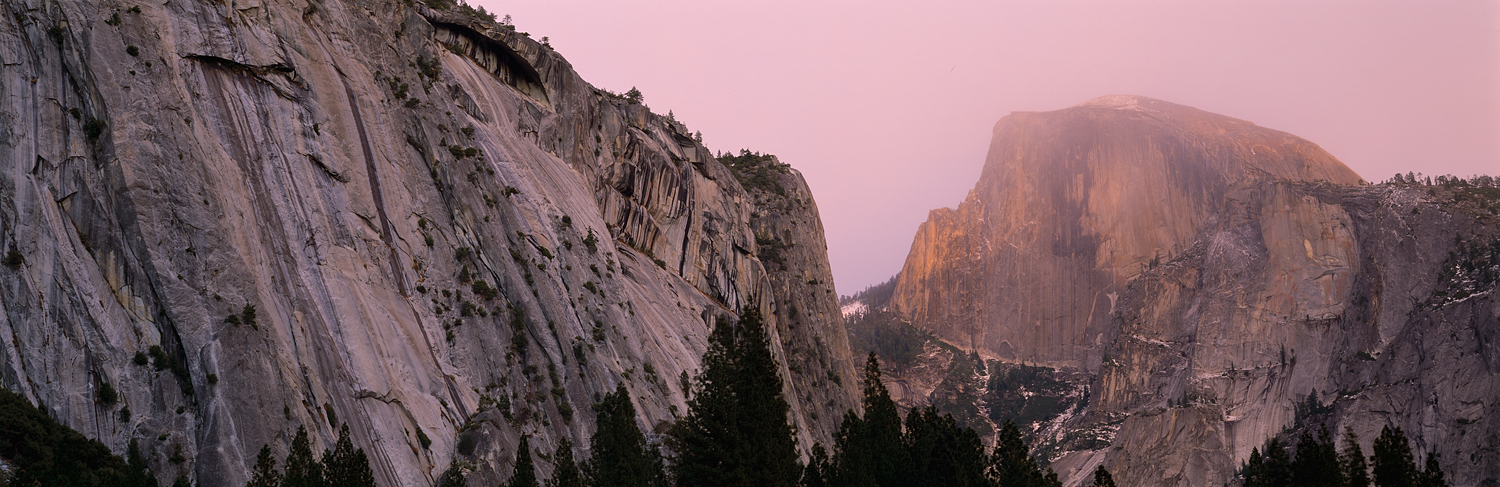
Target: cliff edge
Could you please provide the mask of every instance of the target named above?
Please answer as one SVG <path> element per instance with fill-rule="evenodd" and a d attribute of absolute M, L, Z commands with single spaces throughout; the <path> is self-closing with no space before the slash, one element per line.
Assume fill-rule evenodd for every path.
<path fill-rule="evenodd" d="M 264 1 L 131 3 L 58 0 L 6 0 L 0 20 L 0 118 L 0 241 L 22 259 L 0 271 L 0 333 L 7 337 L 0 380 L 64 423 L 122 452 L 135 439 L 160 479 L 184 475 L 199 485 L 241 485 L 263 443 L 283 458 L 294 430 L 306 426 L 317 451 L 331 446 L 339 424 L 347 422 L 383 485 L 428 485 L 457 458 L 481 484 L 505 476 L 521 434 L 548 453 L 565 437 L 582 448 L 593 428 L 590 404 L 622 382 L 630 390 L 643 427 L 656 429 L 685 411 L 682 374 L 695 375 L 715 317 L 758 306 L 769 317 L 800 443 L 828 442 L 842 412 L 857 405 L 850 363 L 834 293 L 809 291 L 809 280 L 832 286 L 816 208 L 798 173 L 783 174 L 785 198 L 802 203 L 769 208 L 681 124 L 629 98 L 594 88 L 549 46 L 462 5 L 433 8 L 420 2 Z M 757 233 L 772 227 L 803 244 L 798 258 L 770 268 L 759 257 Z M 101 403 L 95 391 L 107 384 L 120 393 L 117 403 Z"/>
<path fill-rule="evenodd" d="M 948 352 L 928 345 L 906 383 L 923 384 L 907 403 L 951 405 L 982 426 L 1016 417 L 1036 449 L 1072 486 L 1086 483 L 1096 465 L 1105 465 L 1121 485 L 1218 485 L 1234 481 L 1240 463 L 1272 436 L 1289 445 L 1300 431 L 1355 432 L 1368 455 L 1373 440 L 1388 424 L 1406 430 L 1419 457 L 1440 452 L 1442 469 L 1456 486 L 1500 483 L 1495 407 L 1500 403 L 1500 300 L 1500 193 L 1490 176 L 1422 183 L 1408 178 L 1370 186 L 1318 147 L 1300 138 L 1223 116 L 1145 98 L 1112 96 L 1054 112 L 1012 114 L 999 122 L 981 180 L 957 210 L 937 209 L 918 232 L 888 309 L 947 343 Z M 989 363 L 988 376 L 928 369 L 972 352 Z"/>

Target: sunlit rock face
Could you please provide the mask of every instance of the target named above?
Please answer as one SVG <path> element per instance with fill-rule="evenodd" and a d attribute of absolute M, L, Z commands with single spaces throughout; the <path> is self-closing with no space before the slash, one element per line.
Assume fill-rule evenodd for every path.
<path fill-rule="evenodd" d="M 1095 465 L 1106 465 L 1121 485 L 1223 485 L 1255 446 L 1278 434 L 1287 443 L 1295 432 L 1325 426 L 1337 434 L 1352 428 L 1368 453 L 1382 426 L 1395 425 L 1407 431 L 1420 458 L 1436 450 L 1455 486 L 1500 482 L 1495 408 L 1500 402 L 1500 301 L 1494 298 L 1500 262 L 1500 194 L 1454 186 L 1366 185 L 1343 165 L 1307 141 L 1230 118 L 1140 97 L 1108 97 L 1056 112 L 1014 114 L 1000 121 L 981 181 L 957 210 L 936 210 L 918 232 L 891 306 L 945 340 L 994 359 L 1072 368 L 1094 374 L 1088 406 L 1047 427 L 1048 458 L 1071 486 L 1087 481 Z M 1311 415 L 1297 413 L 1310 394 L 1318 406 Z"/>
<path fill-rule="evenodd" d="M 1180 254 L 1221 206 L 1224 197 L 1234 184 L 1281 179 L 1356 184 L 1361 179 L 1329 154 L 1304 139 L 1242 121 L 1144 97 L 1108 96 L 1059 111 L 1011 114 L 997 124 L 981 179 L 957 209 L 935 209 L 917 232 L 892 301 L 894 309 L 953 344 L 1001 359 L 1097 370 L 1113 306 L 1126 282 L 1147 267 Z"/>
<path fill-rule="evenodd" d="M 587 84 L 557 52 L 527 36 L 488 21 L 408 2 L 264 1 L 142 3 L 21 0 L 5 3 L 0 31 L 0 242 L 24 261 L 0 269 L 0 334 L 6 336 L 0 379 L 65 423 L 121 453 L 137 439 L 159 479 L 186 475 L 198 485 L 242 485 L 263 443 L 282 458 L 298 425 L 307 426 L 317 450 L 331 446 L 339 423 L 349 423 L 355 445 L 366 449 L 381 485 L 428 485 L 456 458 L 473 465 L 470 482 L 493 483 L 508 472 L 520 434 L 549 454 L 564 437 L 583 448 L 593 427 L 590 404 L 622 382 L 633 393 L 642 426 L 656 430 L 685 412 L 681 374 L 696 374 L 711 323 L 744 307 L 760 307 L 768 317 L 801 445 L 827 442 L 842 412 L 857 405 L 851 364 L 813 198 L 795 170 L 780 174 L 782 194 L 746 189 L 682 124 Z M 775 267 L 758 258 L 757 231 L 798 242 Z M 119 404 L 100 404 L 94 391 L 106 382 L 120 392 Z"/>

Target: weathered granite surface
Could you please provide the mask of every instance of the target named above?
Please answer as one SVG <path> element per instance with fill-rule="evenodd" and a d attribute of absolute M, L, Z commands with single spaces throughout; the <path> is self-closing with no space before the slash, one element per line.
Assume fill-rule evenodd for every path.
<path fill-rule="evenodd" d="M 1274 434 L 1292 442 L 1290 430 L 1323 426 L 1340 433 L 1350 427 L 1361 439 L 1367 455 L 1384 425 L 1403 427 L 1420 459 L 1428 452 L 1441 452 L 1443 469 L 1454 486 L 1500 482 L 1500 426 L 1492 414 L 1500 404 L 1500 305 L 1493 276 L 1500 275 L 1500 197 L 1476 196 L 1464 189 L 1410 186 L 1348 186 L 1295 182 L 1278 182 L 1238 188 L 1225 198 L 1224 210 L 1179 258 L 1141 274 L 1119 300 L 1117 337 L 1107 350 L 1089 421 L 1121 424 L 1104 463 L 1129 483 L 1196 485 L 1221 482 L 1258 446 Z M 1298 417 L 1296 405 L 1311 394 L 1324 412 Z"/>
<path fill-rule="evenodd" d="M 591 403 L 623 381 L 635 397 L 643 426 L 669 423 L 685 406 L 679 375 L 695 373 L 711 322 L 744 306 L 760 306 L 771 317 L 802 446 L 827 439 L 842 411 L 855 406 L 853 375 L 835 296 L 832 287 L 817 210 L 799 173 L 786 173 L 787 206 L 745 189 L 682 124 L 585 83 L 560 55 L 526 35 L 485 20 L 402 1 L 243 0 L 144 4 L 58 0 L 5 0 L 0 38 L 0 241 L 25 259 L 19 266 L 0 268 L 1 383 L 44 406 L 54 417 L 121 452 L 137 438 L 160 479 L 185 474 L 201 485 L 240 485 L 262 443 L 283 455 L 298 424 L 309 427 L 316 449 L 330 447 L 339 423 L 347 422 L 383 485 L 428 485 L 457 457 L 478 481 L 506 476 L 520 434 L 547 453 L 565 436 L 582 450 L 592 429 Z M 758 258 L 757 233 L 771 230 L 799 243 L 786 265 L 768 266 Z M 105 382 L 121 392 L 119 405 L 100 405 L 93 392 Z M 134 358 L 160 346 L 160 358 L 138 366 Z"/>
<path fill-rule="evenodd" d="M 1061 111 L 1013 113 L 996 124 L 989 154 L 979 182 L 957 209 L 939 209 L 919 228 L 891 302 L 894 309 L 951 343 L 1005 360 L 1096 369 L 1114 302 L 1126 283 L 1154 260 L 1166 260 L 1182 252 L 1216 210 L 1229 187 L 1245 181 L 1282 178 L 1356 184 L 1360 178 L 1317 146 L 1294 136 L 1216 114 L 1142 97 L 1106 96 Z"/>
<path fill-rule="evenodd" d="M 1411 185 L 1368 185 L 1331 156 L 1305 140 L 1237 120 L 1147 98 L 1112 96 L 1054 112 L 1014 114 L 1000 121 L 981 180 L 957 210 L 938 209 L 918 231 L 890 308 L 946 341 L 989 358 L 1085 372 L 1095 376 L 1087 408 L 1062 415 L 1042 433 L 1055 466 L 1073 486 L 1087 479 L 1096 464 L 1108 465 L 1121 485 L 1218 485 L 1228 481 L 1240 462 L 1272 435 L 1324 423 L 1337 433 L 1351 426 L 1367 448 L 1385 424 L 1403 426 L 1420 452 L 1441 451 L 1447 477 L 1460 486 L 1500 481 L 1500 426 L 1492 414 L 1500 403 L 1500 330 L 1494 280 L 1478 279 L 1475 268 L 1500 275 L 1500 262 L 1473 257 L 1479 248 L 1500 250 L 1500 198 L 1461 188 Z M 1325 413 L 1299 423 L 1294 404 L 1312 393 Z"/>

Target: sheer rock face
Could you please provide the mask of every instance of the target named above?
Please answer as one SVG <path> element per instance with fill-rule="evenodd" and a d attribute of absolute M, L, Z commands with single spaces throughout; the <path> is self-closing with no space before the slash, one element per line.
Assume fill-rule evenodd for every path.
<path fill-rule="evenodd" d="M 1053 465 L 1072 486 L 1088 480 L 1095 465 L 1106 465 L 1121 485 L 1221 485 L 1256 446 L 1290 428 L 1354 429 L 1369 454 L 1371 443 L 1385 424 L 1402 426 L 1419 452 L 1439 451 L 1454 485 L 1476 485 L 1499 478 L 1494 408 L 1500 403 L 1500 305 L 1493 280 L 1474 279 L 1475 267 L 1500 272 L 1495 262 L 1469 259 L 1465 249 L 1500 245 L 1499 202 L 1441 186 L 1362 185 L 1344 166 L 1305 140 L 1231 119 L 1144 98 L 1109 97 L 1057 112 L 1012 115 L 1000 122 L 982 180 L 958 210 L 937 210 L 919 231 L 892 305 L 944 339 L 995 358 L 1083 369 L 1096 374 L 1088 408 L 1073 413 L 1055 437 Z M 1295 406 L 1312 394 L 1322 412 L 1299 422 Z"/>
<path fill-rule="evenodd" d="M 1350 186 L 1281 182 L 1236 188 L 1225 199 L 1223 209 L 1178 259 L 1138 275 L 1121 297 L 1115 317 L 1118 337 L 1108 348 L 1087 422 L 1120 425 L 1104 464 L 1130 485 L 1204 485 L 1221 483 L 1265 440 L 1280 433 L 1284 443 L 1294 440 L 1285 429 L 1327 427 L 1338 434 L 1350 427 L 1361 439 L 1366 455 L 1383 426 L 1396 425 L 1406 430 L 1420 459 L 1431 451 L 1442 453 L 1444 471 L 1455 485 L 1477 485 L 1500 478 L 1495 440 L 1500 424 L 1489 414 L 1500 402 L 1500 309 L 1495 283 L 1473 278 L 1481 267 L 1500 273 L 1495 261 L 1469 259 L 1466 250 L 1481 246 L 1500 250 L 1495 201 L 1479 211 L 1453 199 L 1456 191 L 1393 186 Z M 1296 406 L 1310 396 L 1327 411 L 1299 420 Z"/>
<path fill-rule="evenodd" d="M 643 426 L 658 427 L 684 411 L 681 373 L 695 374 L 711 322 L 744 306 L 760 306 L 771 318 L 794 418 L 803 445 L 827 440 L 842 411 L 858 405 L 850 380 L 832 384 L 829 373 L 853 376 L 834 293 L 811 293 L 809 281 L 832 287 L 816 208 L 798 173 L 785 175 L 794 205 L 768 209 L 678 123 L 588 85 L 551 49 L 507 28 L 405 2 L 232 1 L 129 4 L 43 0 L 6 0 L 0 25 L 0 242 L 25 258 L 20 266 L 0 268 L 0 333 L 8 337 L 0 365 L 0 382 L 43 405 L 54 417 L 121 452 L 137 438 L 160 479 L 185 474 L 201 485 L 242 485 L 262 443 L 282 457 L 298 424 L 307 426 L 317 446 L 331 447 L 338 422 L 347 422 L 383 485 L 429 484 L 455 457 L 472 461 L 477 481 L 506 475 L 520 434 L 547 453 L 565 436 L 582 448 L 592 430 L 591 402 L 623 381 L 635 397 Z M 787 232 L 804 253 L 770 270 L 757 258 L 756 231 L 767 224 Z M 93 392 L 105 382 L 121 392 L 118 405 L 99 404 Z M 154 346 L 163 352 L 143 366 L 133 359 Z M 822 367 L 797 366 L 812 356 Z"/>
<path fill-rule="evenodd" d="M 1297 137 L 1234 119 L 1143 97 L 1109 96 L 1060 111 L 1012 114 L 998 122 L 980 181 L 956 210 L 938 209 L 919 228 L 891 302 L 894 309 L 953 344 L 999 359 L 1097 370 L 1113 305 L 1125 283 L 1147 266 L 1181 253 L 1216 211 L 1230 186 L 1247 181 L 1281 179 L 1359 183 L 1358 176 L 1313 144 Z"/>

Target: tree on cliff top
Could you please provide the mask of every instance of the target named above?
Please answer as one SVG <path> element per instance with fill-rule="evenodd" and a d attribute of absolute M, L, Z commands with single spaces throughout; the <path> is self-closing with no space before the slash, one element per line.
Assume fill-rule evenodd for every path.
<path fill-rule="evenodd" d="M 673 468 L 678 486 L 789 487 L 796 485 L 802 473 L 788 418 L 789 406 L 783 397 L 779 366 L 770 352 L 768 336 L 758 310 L 747 308 L 742 310 L 737 324 L 721 317 L 710 336 L 709 345 L 687 414 L 670 432 L 673 449 L 677 455 Z"/>

